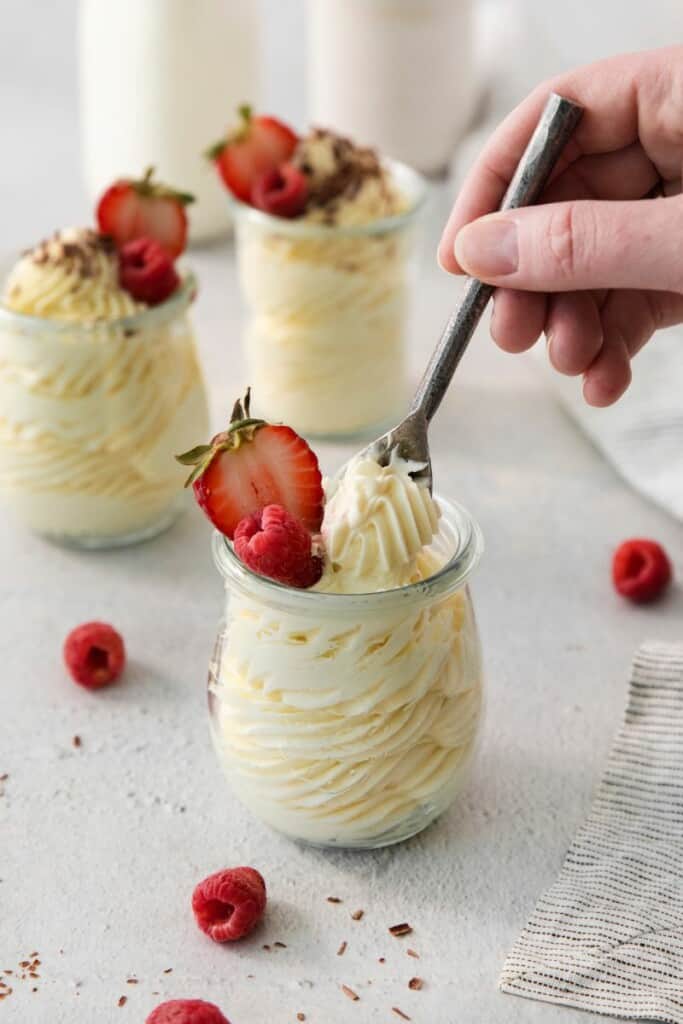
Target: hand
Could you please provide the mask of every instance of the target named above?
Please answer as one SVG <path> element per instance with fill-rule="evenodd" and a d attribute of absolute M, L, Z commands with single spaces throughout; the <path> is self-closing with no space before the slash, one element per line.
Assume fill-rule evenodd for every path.
<path fill-rule="evenodd" d="M 607 406 L 623 395 L 631 380 L 630 361 L 657 329 L 683 321 L 683 46 L 621 56 L 578 69 L 540 85 L 497 129 L 469 174 L 452 211 L 438 249 L 441 267 L 454 274 L 467 273 L 497 286 L 490 332 L 499 346 L 510 353 L 528 350 L 545 331 L 550 361 L 561 374 L 584 375 L 583 394 L 590 405 Z M 551 90 L 582 103 L 586 111 L 537 207 L 494 214 Z"/>

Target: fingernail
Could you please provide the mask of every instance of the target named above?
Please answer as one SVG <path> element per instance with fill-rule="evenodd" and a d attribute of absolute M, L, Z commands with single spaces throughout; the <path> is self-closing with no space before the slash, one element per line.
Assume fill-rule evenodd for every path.
<path fill-rule="evenodd" d="M 517 226 L 514 221 L 502 219 L 495 216 L 485 217 L 468 225 L 461 230 L 456 237 L 454 248 L 455 256 L 460 265 L 472 276 L 488 278 L 508 275 L 518 269 L 518 249 Z"/>

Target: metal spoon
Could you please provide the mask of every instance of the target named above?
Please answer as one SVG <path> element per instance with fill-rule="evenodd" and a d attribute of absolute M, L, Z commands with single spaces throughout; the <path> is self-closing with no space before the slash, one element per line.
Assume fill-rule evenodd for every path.
<path fill-rule="evenodd" d="M 412 401 L 408 415 L 395 427 L 369 445 L 359 455 L 373 459 L 383 466 L 388 465 L 394 452 L 403 459 L 419 463 L 424 467 L 411 472 L 414 478 L 432 489 L 432 472 L 428 441 L 428 426 L 438 408 L 486 306 L 495 288 L 471 277 L 467 282 L 461 304 L 448 321 Z M 533 204 L 539 197 L 558 159 L 583 114 L 582 106 L 555 93 L 551 93 L 537 125 L 517 168 L 499 208 L 505 210 Z"/>

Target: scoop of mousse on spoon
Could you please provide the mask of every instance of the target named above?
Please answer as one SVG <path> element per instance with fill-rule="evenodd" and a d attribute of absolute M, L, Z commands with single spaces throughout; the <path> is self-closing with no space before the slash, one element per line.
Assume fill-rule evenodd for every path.
<path fill-rule="evenodd" d="M 412 401 L 408 415 L 396 426 L 374 441 L 353 458 L 371 458 L 382 466 L 387 466 L 395 456 L 417 465 L 411 472 L 412 477 L 431 491 L 433 480 L 428 438 L 429 425 L 440 404 L 486 306 L 495 288 L 474 278 L 468 278 L 460 305 L 448 320 Z M 499 208 L 503 211 L 533 204 L 538 200 L 559 158 L 583 114 L 583 107 L 555 93 L 551 93 Z M 347 464 L 337 473 L 337 480 L 344 474 Z"/>

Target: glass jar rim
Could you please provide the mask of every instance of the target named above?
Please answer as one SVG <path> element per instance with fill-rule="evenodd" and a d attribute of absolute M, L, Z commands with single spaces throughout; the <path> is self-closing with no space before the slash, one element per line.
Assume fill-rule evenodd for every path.
<path fill-rule="evenodd" d="M 382 234 L 398 230 L 414 219 L 424 206 L 428 193 L 428 180 L 416 170 L 408 165 L 396 160 L 384 159 L 381 164 L 389 171 L 397 185 L 405 191 L 410 201 L 409 207 L 399 213 L 361 224 L 345 225 L 332 225 L 274 216 L 258 209 L 231 196 L 229 200 L 237 217 L 262 228 L 277 232 L 288 237 L 303 238 L 356 237 Z"/>
<path fill-rule="evenodd" d="M 328 618 L 364 608 L 377 612 L 399 608 L 409 601 L 415 606 L 431 603 L 460 589 L 465 585 L 481 558 L 484 548 L 483 536 L 479 525 L 463 506 L 435 495 L 444 519 L 454 529 L 457 536 L 457 544 L 453 553 L 439 570 L 425 580 L 388 590 L 363 593 L 342 594 L 292 588 L 254 573 L 239 560 L 227 538 L 216 530 L 213 536 L 213 553 L 215 563 L 227 585 L 248 599 L 261 597 L 264 603 L 286 613 L 307 613 Z"/>
<path fill-rule="evenodd" d="M 150 327 L 169 322 L 185 311 L 196 298 L 198 287 L 197 278 L 191 270 L 186 269 L 182 272 L 181 283 L 168 299 L 155 306 L 151 306 L 139 312 L 119 318 L 82 321 L 74 320 L 62 320 L 25 314 L 13 310 L 0 301 L 0 328 L 4 325 L 18 326 L 21 330 L 31 333 L 53 333 L 57 336 L 76 331 L 87 333 L 92 332 L 99 332 L 104 328 L 124 332 L 137 333 Z"/>

